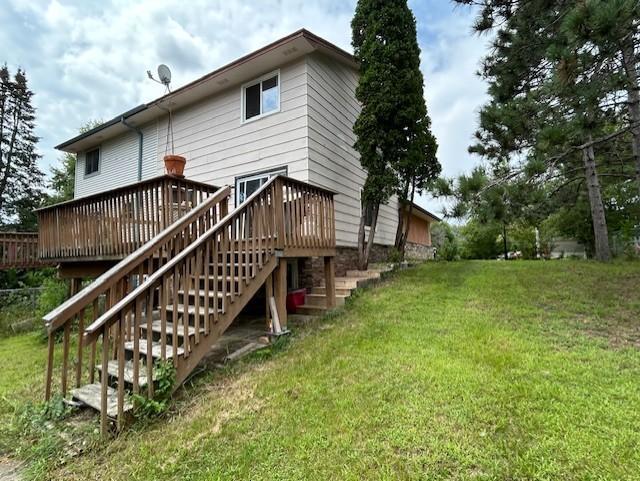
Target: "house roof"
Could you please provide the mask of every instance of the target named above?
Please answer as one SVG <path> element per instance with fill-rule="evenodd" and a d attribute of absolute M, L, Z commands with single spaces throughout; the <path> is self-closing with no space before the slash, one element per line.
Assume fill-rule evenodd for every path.
<path fill-rule="evenodd" d="M 425 219 L 429 221 L 435 221 L 439 222 L 443 220 L 434 214 L 425 209 L 418 205 L 414 201 L 413 208 L 412 212 L 420 217 Z M 409 209 L 408 202 L 405 206 L 405 210 Z"/>
<path fill-rule="evenodd" d="M 169 109 L 175 110 L 187 106 L 236 84 L 248 81 L 286 62 L 292 61 L 315 51 L 319 51 L 354 68 L 358 68 L 357 62 L 351 54 L 322 38 L 305 29 L 301 29 L 242 57 L 148 103 L 143 104 L 116 116 L 112 119 L 90 130 L 57 145 L 56 149 L 67 152 L 76 153 L 92 147 L 108 139 L 130 130 L 122 121 L 134 127 L 139 127 L 166 114 Z"/>

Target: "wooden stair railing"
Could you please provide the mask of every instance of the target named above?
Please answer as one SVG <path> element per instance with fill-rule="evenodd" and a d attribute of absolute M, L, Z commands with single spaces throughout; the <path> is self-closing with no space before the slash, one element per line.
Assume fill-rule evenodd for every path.
<path fill-rule="evenodd" d="M 275 189 L 277 184 L 275 177 L 249 197 L 246 201 L 191 243 L 84 330 L 83 344 L 95 351 L 97 343 L 101 344 L 102 360 L 100 368 L 101 384 L 87 388 L 87 392 L 99 392 L 99 402 L 94 401 L 101 414 L 101 429 L 104 434 L 108 430 L 108 417 L 115 417 L 120 429 L 126 411 L 131 407 L 125 398 L 125 383 L 134 394 L 144 387 L 149 396 L 153 396 L 154 365 L 157 360 L 171 360 L 176 368 L 176 387 L 180 385 L 265 281 L 276 265 L 276 249 L 282 247 L 278 242 L 278 226 L 283 226 L 282 206 L 282 190 Z M 114 388 L 109 385 L 109 378 L 113 379 Z"/>
<path fill-rule="evenodd" d="M 68 380 L 68 372 L 70 368 L 69 353 L 71 346 L 71 330 L 77 326 L 78 332 L 83 332 L 85 320 L 88 315 L 93 322 L 136 286 L 140 284 L 158 268 L 163 265 L 201 234 L 214 225 L 227 214 L 230 189 L 228 186 L 220 189 L 166 228 L 137 250 L 129 255 L 90 284 L 48 314 L 43 317 L 48 336 L 48 351 L 45 384 L 45 397 L 47 401 L 51 398 L 57 332 L 62 330 L 62 355 L 60 371 L 60 390 L 63 396 L 67 396 Z M 75 386 L 79 388 L 83 374 L 87 374 L 93 382 L 96 351 L 95 346 L 91 346 L 89 367 L 83 365 L 84 353 L 82 343 L 78 341 L 75 365 Z"/>
<path fill-rule="evenodd" d="M 125 414 L 132 408 L 128 395 L 144 392 L 153 397 L 154 387 L 154 368 L 159 361 L 170 361 L 176 369 L 176 388 L 184 381 L 278 266 L 279 258 L 289 251 L 296 255 L 315 255 L 335 247 L 333 196 L 331 192 L 288 178 L 279 176 L 271 179 L 232 212 L 211 223 L 196 236 L 186 236 L 182 250 L 174 250 L 158 268 L 140 277 L 136 287 L 124 295 L 114 286 L 105 296 L 114 300 L 88 327 L 78 326 L 84 334 L 78 350 L 89 349 L 92 354 L 91 362 L 87 368 L 88 384 L 81 385 L 82 366 L 77 372 L 76 387 L 71 396 L 100 411 L 102 433 L 107 433 L 110 418 L 115 419 L 119 430 L 122 426 Z M 66 322 L 63 340 L 63 379 L 68 366 L 68 342 L 70 322 Z M 82 319 L 78 309 L 66 309 Z M 100 363 L 96 366 L 95 353 L 100 353 Z M 95 383 L 95 372 L 100 372 L 100 381 Z M 128 274 L 135 276 L 135 269 Z"/>

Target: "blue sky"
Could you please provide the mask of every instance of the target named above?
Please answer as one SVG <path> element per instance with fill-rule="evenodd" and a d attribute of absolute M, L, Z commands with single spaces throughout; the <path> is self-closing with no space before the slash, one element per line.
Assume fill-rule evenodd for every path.
<path fill-rule="evenodd" d="M 138 0 L 105 0 L 94 2 L 86 0 L 2 0 L 0 11 L 0 62 L 6 62 L 12 70 L 19 66 L 25 69 L 33 91 L 43 168 L 48 172 L 60 156 L 53 146 L 75 135 L 79 127 L 90 119 L 109 119 L 122 112 L 161 95 L 163 87 L 147 79 L 146 71 L 164 62 L 172 68 L 174 89 L 179 86 L 251 51 L 303 27 L 350 51 L 350 23 L 356 0 L 330 0 L 309 2 L 304 0 L 263 0 L 256 2 L 225 0 Z M 417 19 L 426 100 L 439 146 L 438 155 L 446 175 L 455 175 L 468 170 L 480 160 L 466 153 L 477 122 L 477 111 L 486 99 L 486 85 L 475 75 L 488 40 L 474 36 L 471 31 L 473 12 L 465 7 L 456 7 L 448 0 L 411 0 L 410 4 Z M 418 202 L 437 213 L 440 209 L 441 201 L 424 198 Z"/>

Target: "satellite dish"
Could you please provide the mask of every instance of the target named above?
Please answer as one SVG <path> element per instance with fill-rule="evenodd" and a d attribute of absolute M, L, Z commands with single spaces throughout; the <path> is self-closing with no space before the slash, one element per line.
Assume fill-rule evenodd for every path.
<path fill-rule="evenodd" d="M 157 69 L 158 76 L 160 80 L 161 83 L 168 87 L 171 81 L 171 72 L 169 68 L 169 67 L 164 64 L 160 64 Z"/>

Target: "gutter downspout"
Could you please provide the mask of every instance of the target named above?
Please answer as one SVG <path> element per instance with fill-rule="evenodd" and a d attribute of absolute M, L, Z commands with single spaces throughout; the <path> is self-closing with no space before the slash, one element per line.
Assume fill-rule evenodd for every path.
<path fill-rule="evenodd" d="M 137 179 L 139 183 L 142 179 L 143 144 L 143 132 L 137 127 L 135 127 L 127 123 L 124 116 L 121 117 L 121 122 L 124 126 L 138 134 L 139 141 L 138 152 Z M 134 206 L 134 213 L 135 219 L 138 219 L 138 213 L 142 206 L 142 201 L 139 191 Z M 141 238 L 141 234 L 140 231 L 141 227 L 140 223 L 135 223 L 137 224 L 137 228 L 134 233 L 136 244 L 138 244 Z"/>
<path fill-rule="evenodd" d="M 138 161 L 137 180 L 140 181 L 142 180 L 142 173 L 143 151 L 143 132 L 137 127 L 135 127 L 126 122 L 126 121 L 123 115 L 121 118 L 121 122 L 124 126 L 137 133 L 139 138 L 138 155 Z"/>

